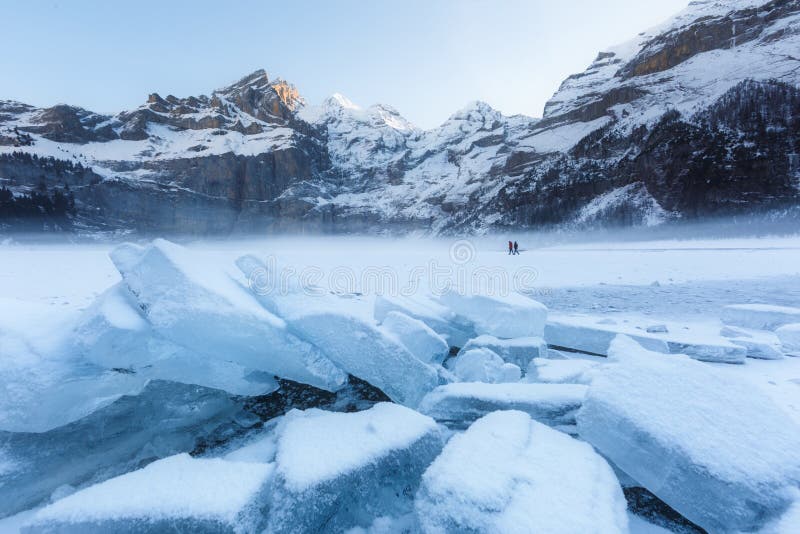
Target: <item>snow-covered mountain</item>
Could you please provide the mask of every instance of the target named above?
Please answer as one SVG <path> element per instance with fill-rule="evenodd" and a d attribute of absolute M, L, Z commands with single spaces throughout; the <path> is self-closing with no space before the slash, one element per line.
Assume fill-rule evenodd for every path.
<path fill-rule="evenodd" d="M 362 109 L 338 94 L 317 106 L 307 105 L 293 86 L 260 70 L 208 96 L 179 98 L 154 94 L 139 108 L 110 117 L 63 105 L 41 109 L 16 102 L 0 101 L 0 180 L 8 190 L 0 200 L 3 221 L 21 222 L 20 195 L 47 213 L 43 191 L 69 187 L 67 217 L 51 217 L 50 225 L 160 232 L 213 233 L 280 230 L 470 232 L 555 225 L 577 227 L 602 224 L 656 224 L 665 220 L 796 207 L 800 198 L 800 6 L 797 0 L 698 0 L 666 23 L 640 34 L 635 40 L 600 53 L 586 71 L 569 77 L 546 105 L 542 119 L 504 116 L 483 102 L 471 103 L 434 130 L 421 131 L 385 104 Z"/>

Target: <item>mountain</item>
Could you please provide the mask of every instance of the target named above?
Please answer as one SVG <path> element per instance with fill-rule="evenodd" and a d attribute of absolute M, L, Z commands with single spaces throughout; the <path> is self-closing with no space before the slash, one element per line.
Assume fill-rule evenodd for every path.
<path fill-rule="evenodd" d="M 666 23 L 638 35 L 635 40 L 600 53 L 586 71 L 567 78 L 546 106 L 542 118 L 504 116 L 483 102 L 472 102 L 434 130 L 422 131 L 385 104 L 362 109 L 339 94 L 314 107 L 305 103 L 295 87 L 260 70 L 208 96 L 181 98 L 153 94 L 139 108 L 109 116 L 66 105 L 43 109 L 12 101 L 0 101 L 0 224 L 11 229 L 25 223 L 65 229 L 207 234 L 280 231 L 477 233 L 506 228 L 583 227 L 602 225 L 651 225 L 672 220 L 795 209 L 800 202 L 800 0 L 698 0 Z M 64 197 L 55 209 L 54 191 Z"/>

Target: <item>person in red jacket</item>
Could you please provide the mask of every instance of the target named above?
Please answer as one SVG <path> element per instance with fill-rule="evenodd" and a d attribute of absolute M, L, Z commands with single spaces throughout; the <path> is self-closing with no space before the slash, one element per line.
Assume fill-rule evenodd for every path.
<path fill-rule="evenodd" d="M 513 254 L 514 250 L 512 241 L 509 241 L 508 244 L 508 254 L 511 255 Z"/>

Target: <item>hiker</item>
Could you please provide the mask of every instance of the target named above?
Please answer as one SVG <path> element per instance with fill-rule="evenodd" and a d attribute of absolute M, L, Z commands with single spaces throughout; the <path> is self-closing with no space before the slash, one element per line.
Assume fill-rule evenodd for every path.
<path fill-rule="evenodd" d="M 518 244 L 515 240 L 513 243 L 514 254 L 516 255 L 519 255 Z"/>
<path fill-rule="evenodd" d="M 510 241 L 508 243 L 508 254 L 511 255 L 513 254 L 513 243 L 514 242 Z"/>

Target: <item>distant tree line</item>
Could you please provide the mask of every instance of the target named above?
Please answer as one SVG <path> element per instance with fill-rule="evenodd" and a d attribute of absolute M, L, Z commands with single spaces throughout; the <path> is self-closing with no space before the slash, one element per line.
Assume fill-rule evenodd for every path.
<path fill-rule="evenodd" d="M 75 198 L 68 185 L 49 191 L 43 181 L 37 189 L 16 196 L 7 186 L 0 187 L 0 224 L 7 227 L 37 227 L 51 223 L 63 228 L 70 226 L 70 218 L 75 212 Z"/>

